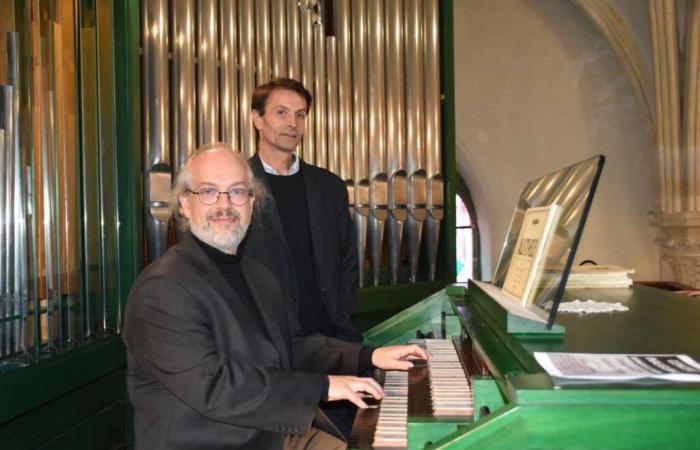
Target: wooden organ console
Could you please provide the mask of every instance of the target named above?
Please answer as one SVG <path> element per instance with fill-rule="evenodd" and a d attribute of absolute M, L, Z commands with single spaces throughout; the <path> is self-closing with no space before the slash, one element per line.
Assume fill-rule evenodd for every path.
<path fill-rule="evenodd" d="M 433 356 L 429 363 L 421 362 L 407 373 L 395 372 L 378 373 L 378 381 L 384 385 L 386 398 L 357 413 L 349 445 L 350 449 L 564 449 L 700 448 L 700 384 L 647 382 L 630 383 L 594 382 L 563 383 L 551 379 L 533 358 L 534 351 L 553 351 L 597 353 L 683 353 L 700 361 L 700 301 L 638 284 L 631 289 L 567 291 L 563 300 L 586 297 L 602 301 L 621 302 L 631 308 L 628 312 L 591 315 L 560 314 L 556 319 L 557 332 L 527 330 L 497 304 L 480 285 L 470 284 L 469 290 L 462 286 L 450 286 L 369 330 L 365 335 L 366 341 L 374 345 L 390 345 L 415 341 L 424 345 Z"/>

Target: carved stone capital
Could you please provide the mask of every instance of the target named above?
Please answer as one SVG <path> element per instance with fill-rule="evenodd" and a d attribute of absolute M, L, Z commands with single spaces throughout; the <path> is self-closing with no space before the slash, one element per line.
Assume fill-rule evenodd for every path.
<path fill-rule="evenodd" d="M 663 260 L 669 263 L 673 272 L 675 280 L 694 287 L 700 287 L 700 212 L 675 212 L 671 213 L 653 212 L 649 214 L 650 224 L 659 230 L 655 240 L 661 252 Z"/>

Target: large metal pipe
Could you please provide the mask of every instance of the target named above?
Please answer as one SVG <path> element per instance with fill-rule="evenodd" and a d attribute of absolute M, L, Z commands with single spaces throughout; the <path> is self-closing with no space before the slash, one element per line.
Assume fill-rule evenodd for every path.
<path fill-rule="evenodd" d="M 371 69 L 371 76 L 368 76 L 368 116 L 369 146 L 372 156 L 368 161 L 370 185 L 370 191 L 369 244 L 373 284 L 378 286 L 379 282 L 381 260 L 383 248 L 384 226 L 388 215 L 387 204 L 388 200 L 386 166 L 386 133 L 385 110 L 386 105 L 385 74 L 385 64 L 384 3 L 377 1 L 370 1 L 367 5 L 367 31 L 368 65 Z"/>
<path fill-rule="evenodd" d="M 354 112 L 353 116 L 354 122 L 353 152 L 354 160 L 353 176 L 355 188 L 355 212 L 354 217 L 356 228 L 358 247 L 359 285 L 364 286 L 364 268 L 367 222 L 369 211 L 369 188 L 367 154 L 367 119 L 367 25 L 366 0 L 357 0 L 352 3 L 351 21 L 352 25 L 352 59 Z"/>
<path fill-rule="evenodd" d="M 69 155 L 66 135 L 70 132 L 70 128 L 66 124 L 70 119 L 66 105 L 66 94 L 64 72 L 61 68 L 73 61 L 65 60 L 61 19 L 61 23 L 51 21 L 51 31 L 53 36 L 54 50 L 54 65 L 59 69 L 55 71 L 54 89 L 56 101 L 55 106 L 57 112 L 55 116 L 57 176 L 57 198 L 63 200 L 62 204 L 57 205 L 60 215 L 57 225 L 59 237 L 58 242 L 58 258 L 59 266 L 57 271 L 60 275 L 58 279 L 56 315 L 60 322 L 64 316 L 64 298 L 69 298 L 71 291 L 70 274 L 74 268 L 69 254 L 75 243 L 70 238 L 70 232 L 72 227 L 71 214 L 71 207 L 75 203 L 69 187 L 77 177 L 73 176 L 69 178 L 67 162 Z M 57 341 L 59 348 L 64 341 L 63 328 L 59 325 L 57 329 Z"/>
<path fill-rule="evenodd" d="M 354 192 L 355 200 L 353 220 L 354 220 L 357 243 L 358 265 L 358 283 L 360 287 L 365 286 L 364 277 L 364 262 L 367 246 L 369 207 L 369 183 L 367 179 L 362 179 L 354 184 Z"/>
<path fill-rule="evenodd" d="M 173 176 L 177 173 L 184 163 L 187 157 L 197 146 L 196 134 L 195 67 L 195 0 L 179 0 L 172 3 L 172 70 L 170 74 L 171 90 L 173 97 L 171 104 L 172 132 L 172 146 Z M 222 5 L 230 2 L 222 1 Z"/>
<path fill-rule="evenodd" d="M 199 102 L 198 115 L 198 143 L 201 145 L 219 141 L 219 103 L 218 80 L 218 16 L 216 0 L 199 0 L 198 10 L 198 47 L 197 52 L 198 98 Z"/>
<path fill-rule="evenodd" d="M 2 132 L 0 138 L 2 145 L 2 151 L 0 153 L 0 199 L 3 205 L 12 205 L 12 156 L 13 134 L 14 128 L 12 111 L 13 87 L 8 85 L 0 85 L 0 128 Z M 0 279 L 0 295 L 3 299 L 0 305 L 0 313 L 3 318 L 7 304 L 4 299 L 9 299 L 9 295 L 12 289 L 11 283 L 12 277 L 12 263 L 13 259 L 10 245 L 12 237 L 11 209 L 5 206 L 0 213 L 1 217 L 0 230 Z M 0 328 L 4 329 L 6 325 L 2 322 Z"/>
<path fill-rule="evenodd" d="M 327 120 L 326 113 L 327 109 L 326 82 L 326 73 L 325 36 L 322 24 L 316 23 L 313 30 L 314 52 L 314 67 L 315 75 L 313 79 L 315 122 L 314 120 L 315 161 L 315 165 L 326 168 L 328 164 L 327 159 Z"/>
<path fill-rule="evenodd" d="M 28 282 L 26 250 L 26 230 L 24 208 L 25 210 L 23 166 L 21 143 L 21 134 L 22 127 L 20 111 L 20 102 L 21 84 L 19 66 L 19 33 L 10 31 L 7 35 L 8 75 L 8 83 L 13 86 L 15 94 L 13 98 L 12 113 L 15 129 L 14 138 L 11 149 L 5 149 L 13 153 L 13 167 L 7 168 L 12 171 L 13 185 L 13 204 L 8 206 L 12 212 L 10 219 L 14 226 L 12 240 L 14 248 L 12 291 L 13 305 L 13 312 L 14 316 L 20 316 L 22 305 L 26 305 L 28 286 Z M 14 350 L 19 352 L 23 347 L 21 340 L 20 342 L 23 320 L 15 320 L 13 327 L 14 340 L 16 344 Z M 28 333 L 24 332 L 25 338 Z"/>
<path fill-rule="evenodd" d="M 272 60 L 272 77 L 287 77 L 287 54 L 286 47 L 287 35 L 294 35 L 297 29 L 289 29 L 289 33 L 287 33 L 286 20 L 286 0 L 271 0 L 270 10 L 271 8 Z"/>
<path fill-rule="evenodd" d="M 288 77 L 298 80 L 301 80 L 301 62 L 300 25 L 300 11 L 299 0 L 286 0 L 286 20 L 288 32 L 286 38 L 288 65 L 287 71 Z"/>
<path fill-rule="evenodd" d="M 440 228 L 440 224 L 444 217 L 444 183 L 442 175 L 438 173 L 432 176 L 428 182 L 427 203 L 426 207 L 428 213 L 426 216 L 424 228 L 424 236 L 428 268 L 428 276 L 431 281 L 435 280 L 437 268 Z"/>
<path fill-rule="evenodd" d="M 313 90 L 315 73 L 314 68 L 313 42 L 314 14 L 307 2 L 300 2 L 301 49 L 301 81 L 307 89 Z M 307 116 L 306 123 L 306 128 L 302 144 L 302 159 L 310 164 L 315 164 L 315 126 L 316 116 L 315 109 L 311 108 Z"/>
<path fill-rule="evenodd" d="M 424 111 L 424 82 L 422 15 L 421 0 L 405 0 L 406 58 L 406 91 L 411 93 L 406 98 L 406 169 L 409 176 L 408 189 L 408 215 L 406 223 L 406 234 L 411 283 L 417 280 L 421 241 L 422 225 L 425 218 L 425 208 L 427 192 L 425 168 Z"/>
<path fill-rule="evenodd" d="M 222 141 L 229 144 L 235 149 L 239 150 L 238 137 L 239 117 L 237 104 L 238 94 L 238 70 L 237 66 L 238 52 L 238 32 L 236 12 L 236 3 L 232 0 L 220 0 L 219 6 L 220 10 L 220 65 L 221 119 L 221 137 Z"/>
<path fill-rule="evenodd" d="M 42 141 L 42 179 L 43 211 L 42 211 L 44 239 L 45 277 L 46 324 L 46 345 L 49 350 L 54 352 L 57 348 L 55 343 L 56 315 L 54 311 L 55 305 L 60 294 L 58 290 L 58 279 L 60 275 L 60 266 L 58 262 L 58 255 L 56 238 L 57 234 L 57 223 L 55 198 L 57 198 L 55 181 L 56 167 L 56 154 L 54 134 L 55 126 L 55 100 L 53 92 L 47 90 L 45 100 L 45 116 L 44 129 L 45 137 Z"/>
<path fill-rule="evenodd" d="M 407 247 L 409 262 L 409 279 L 412 283 L 417 281 L 420 250 L 422 239 L 423 223 L 426 216 L 426 207 L 427 191 L 425 170 L 420 169 L 413 172 L 408 178 L 408 192 L 410 196 L 407 206 L 408 213 L 406 223 L 406 231 Z"/>
<path fill-rule="evenodd" d="M 388 206 L 389 214 L 386 225 L 387 231 L 386 235 L 390 283 L 398 283 L 404 223 L 407 217 L 406 203 L 407 203 L 404 132 L 405 128 L 404 113 L 404 43 L 403 0 L 386 0 L 385 7 L 386 39 L 386 61 L 387 67 L 395 69 L 386 72 L 387 81 L 386 86 L 386 170 L 389 175 L 388 186 Z"/>
<path fill-rule="evenodd" d="M 43 128 L 45 123 L 44 100 L 46 95 L 43 89 L 44 83 L 44 72 L 41 31 L 41 15 L 38 7 L 24 9 L 30 14 L 30 24 L 29 37 L 32 59 L 31 73 L 29 82 L 31 122 L 30 131 L 31 135 L 28 162 L 33 160 L 34 164 L 27 166 L 27 185 L 29 193 L 28 198 L 32 214 L 29 228 L 32 244 L 30 256 L 31 260 L 30 264 L 33 280 L 36 280 L 35 274 L 45 269 L 42 264 L 43 258 L 43 229 L 40 225 L 42 221 L 37 216 L 42 209 L 41 178 L 42 142 L 45 138 Z M 32 314 L 30 318 L 32 356 L 37 355 L 40 349 L 41 337 L 40 314 Z M 33 282 L 31 288 L 31 310 L 37 313 L 41 308 L 40 297 L 43 293 L 38 283 Z"/>
<path fill-rule="evenodd" d="M 338 89 L 338 72 L 337 49 L 337 41 L 335 37 L 330 36 L 326 38 L 326 77 L 327 81 L 326 85 L 327 105 L 327 148 L 328 158 L 327 169 L 336 174 L 339 174 L 340 168 L 340 154 L 338 122 L 339 122 Z"/>
<path fill-rule="evenodd" d="M 17 268 L 14 265 L 14 254 L 15 248 L 12 244 L 14 233 L 13 213 L 12 209 L 14 192 L 13 186 L 14 170 L 14 156 L 13 147 L 16 130 L 13 110 L 14 98 L 17 94 L 12 85 L 1 85 L 0 90 L 0 178 L 0 201 L 5 205 L 0 213 L 2 217 L 0 228 L 0 277 L 4 278 L 0 282 L 0 318 L 8 319 L 14 316 L 15 289 L 14 282 L 14 273 Z M 0 324 L 0 355 L 8 355 L 13 353 L 15 348 L 14 320 L 8 320 Z"/>
<path fill-rule="evenodd" d="M 5 251 L 7 247 L 5 240 L 5 222 L 4 217 L 0 225 L 0 319 L 5 319 L 11 309 L 10 304 L 10 298 L 8 294 L 8 279 L 7 275 L 8 269 Z M 4 178 L 6 174 L 6 139 L 5 130 L 0 122 L 0 176 Z M 7 355 L 6 346 L 9 340 L 5 322 L 0 322 L 0 357 Z M 5 201 L 5 184 L 0 182 L 0 199 Z M 6 113 L 3 107 L 1 99 L 0 100 L 0 120 Z M 0 95 L 3 95 L 5 85 L 0 87 Z"/>
<path fill-rule="evenodd" d="M 81 309 L 84 313 L 84 333 L 89 336 L 97 336 L 100 330 L 97 318 L 100 310 L 98 302 L 99 288 L 101 284 L 99 267 L 100 261 L 100 220 L 98 213 L 100 209 L 99 198 L 99 153 L 95 151 L 82 151 L 81 165 L 85 176 L 82 179 L 82 200 L 84 211 L 82 223 L 83 247 L 82 274 L 83 284 L 87 290 L 87 295 L 81 296 Z M 99 108 L 97 96 L 98 77 L 97 70 L 97 38 L 94 23 L 80 29 L 80 57 L 81 145 L 83 149 L 96 149 L 100 148 L 99 137 Z M 167 197 L 160 194 L 159 189 L 165 191 L 170 189 L 170 166 L 159 162 L 152 165 L 144 164 L 144 168 L 147 188 L 145 195 L 145 213 L 149 258 L 155 258 L 165 251 L 169 213 L 167 206 Z M 143 83 L 158 81 L 158 91 L 163 90 L 167 94 L 167 50 L 163 50 L 166 59 L 165 70 L 162 74 L 156 70 L 149 72 L 152 77 L 149 81 L 142 79 Z M 154 102 L 159 106 L 150 110 L 154 126 L 161 119 L 166 122 L 168 114 L 167 103 Z M 165 141 L 166 147 L 169 136 L 168 129 L 159 128 L 159 136 L 144 135 L 145 143 Z M 157 178 L 162 169 L 168 186 Z M 160 144 L 149 147 L 152 151 L 163 146 Z M 149 106 L 153 98 L 149 97 L 145 104 Z M 144 157 L 152 157 L 158 154 L 148 153 Z M 165 158 L 169 161 L 169 152 L 164 152 Z M 144 58 L 148 54 L 144 46 Z M 167 28 L 162 28 L 163 33 L 167 32 Z M 167 14 L 163 19 L 164 26 Z"/>
<path fill-rule="evenodd" d="M 399 271 L 401 263 L 401 250 L 403 239 L 403 235 L 404 225 L 407 219 L 407 178 L 405 170 L 395 170 L 388 181 L 388 205 L 389 215 L 387 219 L 387 240 L 390 280 L 393 285 L 399 282 Z"/>
<path fill-rule="evenodd" d="M 168 19 L 167 0 L 144 0 L 142 8 L 143 12 L 142 31 L 143 40 L 142 45 L 143 53 L 142 64 L 144 76 L 142 78 L 142 105 L 144 153 L 144 198 L 145 206 L 144 217 L 146 224 L 147 244 L 147 260 L 152 261 L 165 252 L 167 245 L 167 228 L 170 215 L 168 207 L 168 200 L 171 183 L 169 132 L 168 50 Z"/>
<path fill-rule="evenodd" d="M 255 22 L 256 48 L 256 63 L 257 85 L 263 84 L 270 80 L 271 67 L 270 62 L 270 11 L 269 0 L 255 0 L 255 14 L 256 18 Z"/>
<path fill-rule="evenodd" d="M 98 67 L 99 71 L 98 86 L 99 98 L 100 148 L 99 178 L 100 182 L 100 211 L 99 215 L 101 235 L 100 244 L 101 248 L 100 255 L 101 280 L 100 293 L 101 312 L 99 316 L 100 323 L 98 324 L 100 333 L 117 330 L 120 322 L 121 310 L 118 303 L 113 305 L 112 300 L 118 291 L 118 282 L 110 268 L 117 266 L 119 258 L 118 241 L 119 223 L 115 212 L 117 208 L 118 198 L 114 188 L 117 184 L 116 172 L 114 166 L 116 159 L 116 138 L 113 131 L 115 121 L 114 106 L 116 102 L 115 95 L 114 67 L 111 55 L 114 51 L 113 44 L 114 28 L 113 6 L 105 2 L 96 2 L 98 42 Z"/>
<path fill-rule="evenodd" d="M 385 173 L 379 173 L 371 178 L 370 187 L 370 214 L 368 218 L 368 225 L 370 256 L 372 272 L 372 281 L 375 286 L 379 284 L 380 278 L 381 259 L 383 250 L 383 241 L 385 225 L 388 215 L 388 180 Z"/>
<path fill-rule="evenodd" d="M 240 148 L 243 155 L 247 158 L 251 157 L 256 151 L 256 139 L 251 117 L 251 100 L 255 81 L 254 72 L 255 54 L 254 21 L 253 0 L 239 0 L 238 7 L 239 52 L 239 101 L 238 105 L 240 114 Z"/>
<path fill-rule="evenodd" d="M 444 184 L 441 172 L 440 89 L 439 32 L 439 9 L 437 0 L 424 0 L 423 5 L 424 33 L 425 77 L 424 81 L 425 89 L 425 121 L 426 171 L 428 183 L 427 202 L 427 211 L 425 230 L 426 252 L 428 267 L 428 276 L 431 281 L 435 279 L 437 265 L 440 223 L 443 219 L 444 209 Z"/>
<path fill-rule="evenodd" d="M 353 92 L 352 85 L 351 35 L 350 20 L 350 0 L 337 0 L 334 4 L 336 17 L 337 50 L 338 68 L 338 120 L 339 150 L 340 158 L 338 175 L 345 181 L 351 180 L 353 176 L 353 134 L 352 101 Z M 354 190 L 353 195 L 349 199 L 352 205 L 354 202 Z"/>

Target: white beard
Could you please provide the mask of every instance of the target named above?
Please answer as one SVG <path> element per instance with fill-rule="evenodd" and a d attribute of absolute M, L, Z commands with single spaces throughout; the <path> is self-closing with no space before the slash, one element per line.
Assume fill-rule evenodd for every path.
<path fill-rule="evenodd" d="M 238 247 L 246 234 L 249 224 L 241 221 L 241 215 L 237 212 L 229 208 L 219 208 L 207 214 L 205 224 L 201 226 L 190 223 L 191 232 L 200 240 L 208 245 L 217 249 L 224 253 L 231 254 L 235 253 Z M 209 222 L 209 218 L 218 218 L 224 216 L 230 216 L 235 218 L 236 222 L 231 227 L 224 230 L 218 231 L 213 230 Z"/>

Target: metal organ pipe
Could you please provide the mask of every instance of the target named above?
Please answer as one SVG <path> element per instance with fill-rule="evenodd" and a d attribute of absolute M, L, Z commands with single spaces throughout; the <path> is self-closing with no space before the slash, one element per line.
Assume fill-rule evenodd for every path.
<path fill-rule="evenodd" d="M 270 62 L 270 8 L 268 0 L 255 0 L 255 14 L 256 18 L 255 22 L 256 50 L 257 64 L 256 62 L 257 85 L 263 84 L 270 80 L 271 67 Z"/>
<path fill-rule="evenodd" d="M 21 81 L 19 67 L 19 33 L 10 31 L 7 35 L 8 73 L 8 82 L 17 94 L 13 96 L 12 113 L 15 130 L 12 147 L 5 151 L 13 153 L 12 161 L 14 166 L 6 168 L 12 172 L 13 184 L 12 188 L 13 192 L 12 199 L 13 203 L 6 206 L 12 213 L 9 218 L 13 223 L 12 243 L 14 247 L 12 263 L 14 267 L 12 275 L 12 289 L 13 304 L 11 310 L 16 317 L 22 313 L 22 307 L 26 308 L 26 301 L 28 297 L 28 268 L 25 213 L 26 204 L 25 199 L 25 176 L 23 170 L 24 166 L 21 143 L 22 118 L 20 112 Z M 13 327 L 15 345 L 14 351 L 28 348 L 28 332 L 20 336 L 21 324 L 16 321 Z"/>
<path fill-rule="evenodd" d="M 359 285 L 364 286 L 364 264 L 367 234 L 367 221 L 369 213 L 369 187 L 367 157 L 367 41 L 367 12 L 365 0 L 354 0 L 352 4 L 351 20 L 352 24 L 352 58 L 354 113 L 354 136 L 353 140 L 354 148 L 354 194 L 355 212 L 354 216 L 356 232 L 359 273 Z"/>
<path fill-rule="evenodd" d="M 255 48 L 254 29 L 253 0 L 238 0 L 239 56 L 239 83 L 238 102 L 240 122 L 240 150 L 246 158 L 251 157 L 256 151 L 255 131 L 251 119 L 251 101 L 255 83 L 254 72 Z"/>
<path fill-rule="evenodd" d="M 2 133 L 0 137 L 0 200 L 4 206 L 0 212 L 0 250 L 0 279 L 0 297 L 0 314 L 4 315 L 6 311 L 5 301 L 10 301 L 13 288 L 13 264 L 14 260 L 13 253 L 14 249 L 12 245 L 13 233 L 12 210 L 9 206 L 13 204 L 13 177 L 14 155 L 12 151 L 15 131 L 13 108 L 13 99 L 16 94 L 12 85 L 0 85 L 0 129 Z M 11 321 L 0 324 L 8 333 L 5 338 L 8 343 L 11 329 Z M 4 340 L 0 339 L 0 344 Z"/>
<path fill-rule="evenodd" d="M 286 19 L 288 32 L 286 38 L 287 53 L 288 63 L 287 76 L 294 79 L 301 80 L 301 61 L 300 50 L 301 48 L 300 39 L 300 10 L 298 0 L 286 0 Z"/>
<path fill-rule="evenodd" d="M 217 4 L 216 0 L 199 0 L 198 31 L 198 58 L 197 63 L 198 85 L 198 96 L 199 104 L 198 113 L 199 145 L 206 144 L 219 141 L 219 102 L 218 79 L 218 31 Z"/>
<path fill-rule="evenodd" d="M 338 0 L 334 3 L 336 18 L 337 52 L 338 66 L 338 119 L 339 147 L 340 159 L 338 176 L 347 182 L 353 178 L 353 136 L 352 129 L 353 125 L 352 114 L 352 72 L 351 49 L 350 6 L 349 0 Z M 349 196 L 350 204 L 354 203 L 354 196 Z"/>
<path fill-rule="evenodd" d="M 425 130 L 427 191 L 427 213 L 425 221 L 424 235 L 428 266 L 428 276 L 431 281 L 435 279 L 437 266 L 440 224 L 444 216 L 444 183 L 441 171 L 440 97 L 439 48 L 439 16 L 437 0 L 423 0 L 424 21 L 425 89 Z"/>
<path fill-rule="evenodd" d="M 5 319 L 8 315 L 8 304 L 11 300 L 9 293 L 9 278 L 7 275 L 10 269 L 4 252 L 0 257 L 0 319 Z M 4 321 L 0 323 L 0 357 L 4 356 L 9 353 L 10 331 L 7 327 Z M 0 123 L 0 176 L 5 176 L 7 172 L 5 153 L 6 155 L 5 140 L 6 142 L 5 130 Z M 5 228 L 6 226 L 4 216 L 0 222 L 0 248 L 5 248 L 7 244 L 5 241 Z M 5 203 L 5 186 L 0 182 L 0 199 Z M 0 104 L 0 113 L 5 113 Z M 0 86 L 1 93 L 4 86 Z"/>
<path fill-rule="evenodd" d="M 408 215 L 406 223 L 406 234 L 410 273 L 410 282 L 416 282 L 418 273 L 418 265 L 420 253 L 422 228 L 426 213 L 426 201 L 427 193 L 424 151 L 424 98 L 422 13 L 422 0 L 405 0 L 406 54 L 406 90 L 408 94 L 406 98 L 406 144 L 407 148 L 406 161 L 408 180 Z"/>
<path fill-rule="evenodd" d="M 301 27 L 301 81 L 307 89 L 313 90 L 314 82 L 314 69 L 313 40 L 314 16 L 308 0 L 299 2 Z M 315 164 L 315 125 L 316 116 L 313 106 L 308 113 L 306 121 L 306 128 L 302 144 L 302 159 L 310 164 Z"/>
<path fill-rule="evenodd" d="M 167 229 L 170 212 L 168 208 L 168 200 L 171 183 L 171 177 L 168 112 L 169 108 L 168 75 L 168 17 L 167 0 L 144 0 L 143 5 L 142 37 L 143 64 L 142 91 L 142 109 L 144 140 L 144 217 L 148 239 L 147 258 L 150 262 L 165 252 L 167 241 Z"/>
<path fill-rule="evenodd" d="M 271 13 L 272 57 L 271 68 L 272 66 L 272 77 L 287 77 L 287 61 L 286 40 L 288 35 L 294 34 L 293 31 L 287 34 L 286 19 L 286 0 L 271 0 Z"/>
<path fill-rule="evenodd" d="M 327 169 L 336 174 L 339 173 L 340 158 L 339 154 L 338 125 L 339 118 L 338 103 L 338 79 L 337 42 L 335 37 L 330 36 L 326 38 L 326 81 L 327 111 L 327 146 L 328 160 Z"/>
<path fill-rule="evenodd" d="M 405 130 L 404 99 L 404 51 L 403 0 L 386 0 L 385 4 L 386 42 L 386 55 L 387 67 L 395 69 L 387 71 L 386 96 L 386 128 L 387 144 L 386 153 L 388 180 L 388 192 L 387 247 L 390 281 L 393 285 L 398 282 L 404 223 L 407 217 L 406 205 L 407 197 L 405 162 L 405 145 L 404 134 Z"/>
<path fill-rule="evenodd" d="M 235 1 L 229 0 L 220 0 L 219 6 L 220 10 L 220 82 L 221 104 L 221 140 L 239 151 L 239 118 L 237 102 L 238 96 L 238 70 L 237 66 L 238 54 L 238 32 Z"/>
<path fill-rule="evenodd" d="M 368 35 L 367 43 L 368 47 L 368 67 L 372 68 L 368 76 L 368 100 L 369 146 L 372 156 L 368 158 L 370 186 L 370 212 L 368 230 L 368 236 L 372 274 L 372 281 L 375 286 L 379 284 L 380 268 L 383 244 L 384 228 L 388 213 L 387 209 L 388 203 L 386 164 L 386 132 L 385 111 L 386 101 L 385 82 L 384 7 L 383 3 L 378 1 L 369 1 L 367 11 L 368 23 L 367 27 Z"/>
<path fill-rule="evenodd" d="M 171 104 L 172 136 L 172 145 L 173 177 L 184 163 L 187 157 L 196 147 L 195 58 L 195 0 L 182 0 L 173 2 L 172 19 L 172 70 L 170 74 L 171 90 L 173 97 Z"/>
<path fill-rule="evenodd" d="M 314 94 L 314 107 L 316 120 L 313 125 L 315 132 L 314 136 L 315 146 L 315 165 L 326 168 L 328 164 L 327 159 L 327 106 L 326 83 L 326 66 L 325 43 L 325 36 L 323 27 L 320 23 L 315 23 L 313 32 L 314 46 L 314 65 L 315 73 L 313 86 Z"/>

